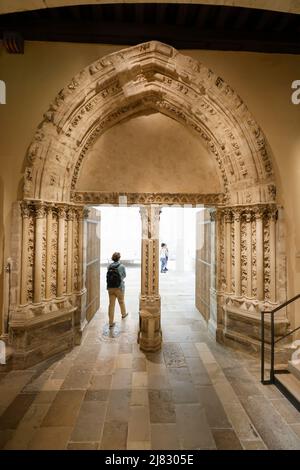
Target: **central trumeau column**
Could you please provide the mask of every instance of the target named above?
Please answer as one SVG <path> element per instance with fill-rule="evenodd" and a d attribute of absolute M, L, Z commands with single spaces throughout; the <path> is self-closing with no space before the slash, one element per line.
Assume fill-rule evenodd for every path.
<path fill-rule="evenodd" d="M 142 253 L 141 284 L 140 307 L 140 324 L 138 338 L 141 350 L 153 352 L 160 349 L 162 340 L 160 316 L 161 310 L 161 302 L 159 292 L 159 223 L 160 207 L 151 205 L 140 209 L 142 221 Z"/>

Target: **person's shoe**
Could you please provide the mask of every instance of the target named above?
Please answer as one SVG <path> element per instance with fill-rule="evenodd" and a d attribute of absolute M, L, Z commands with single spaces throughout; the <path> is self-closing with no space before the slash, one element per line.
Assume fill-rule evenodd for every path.
<path fill-rule="evenodd" d="M 122 315 L 122 319 L 126 318 L 128 316 L 128 312 L 124 315 Z"/>
<path fill-rule="evenodd" d="M 113 324 L 109 324 L 109 328 L 113 328 L 115 326 L 115 322 L 111 323 Z"/>

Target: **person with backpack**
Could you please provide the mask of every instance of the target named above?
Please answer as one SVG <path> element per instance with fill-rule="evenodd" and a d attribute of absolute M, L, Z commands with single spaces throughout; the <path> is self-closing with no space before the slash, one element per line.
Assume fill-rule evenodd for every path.
<path fill-rule="evenodd" d="M 114 318 L 115 303 L 117 298 L 120 307 L 122 318 L 129 316 L 126 310 L 124 299 L 125 289 L 125 284 L 124 280 L 126 276 L 126 270 L 124 265 L 119 262 L 121 257 L 120 253 L 116 252 L 112 254 L 112 260 L 113 262 L 109 265 L 106 278 L 107 282 L 107 288 L 109 296 L 109 310 L 108 314 L 109 318 L 109 327 L 111 328 L 115 325 Z"/>

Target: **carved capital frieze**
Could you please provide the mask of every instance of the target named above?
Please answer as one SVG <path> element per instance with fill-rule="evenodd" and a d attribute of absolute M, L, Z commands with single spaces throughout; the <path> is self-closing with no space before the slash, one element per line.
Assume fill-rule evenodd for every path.
<path fill-rule="evenodd" d="M 21 206 L 21 214 L 22 218 L 28 218 L 32 215 L 33 209 L 33 207 L 31 203 L 26 201 L 22 201 Z"/>
<path fill-rule="evenodd" d="M 47 211 L 47 207 L 45 204 L 41 202 L 38 202 L 34 204 L 34 212 L 35 218 L 45 218 L 46 216 Z"/>

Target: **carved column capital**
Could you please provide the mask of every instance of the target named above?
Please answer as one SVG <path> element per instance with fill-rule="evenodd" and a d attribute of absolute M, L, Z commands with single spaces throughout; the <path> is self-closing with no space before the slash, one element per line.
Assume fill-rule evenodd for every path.
<path fill-rule="evenodd" d="M 266 210 L 265 206 L 256 206 L 254 209 L 254 216 L 256 220 L 262 220 L 265 216 Z"/>
<path fill-rule="evenodd" d="M 22 218 L 29 218 L 32 213 L 32 205 L 26 201 L 23 201 L 21 204 L 21 212 Z"/>
<path fill-rule="evenodd" d="M 243 213 L 246 223 L 250 223 L 255 219 L 254 214 L 252 209 L 246 209 Z"/>
<path fill-rule="evenodd" d="M 67 206 L 63 206 L 65 205 L 61 206 L 58 206 L 57 209 L 58 218 L 61 219 L 65 219 L 67 214 Z"/>
<path fill-rule="evenodd" d="M 38 219 L 46 217 L 46 205 L 42 202 L 38 202 L 34 204 L 34 211 L 36 219 Z"/>
<path fill-rule="evenodd" d="M 233 212 L 233 220 L 236 222 L 240 222 L 242 213 L 242 210 L 238 208 L 239 209 L 234 209 Z"/>
<path fill-rule="evenodd" d="M 68 221 L 73 221 L 75 217 L 75 211 L 72 207 L 68 209 L 66 215 L 67 222 Z"/>
<path fill-rule="evenodd" d="M 277 207 L 270 207 L 267 212 L 267 215 L 269 219 L 276 222 L 278 218 L 278 211 Z"/>
<path fill-rule="evenodd" d="M 231 209 L 225 209 L 224 212 L 224 217 L 225 223 L 231 223 L 233 219 L 233 214 Z"/>

